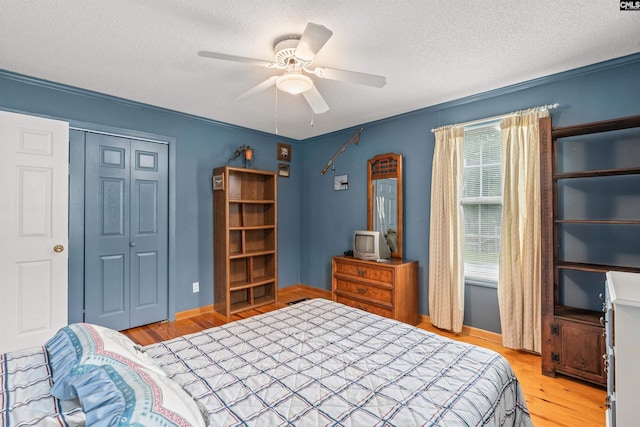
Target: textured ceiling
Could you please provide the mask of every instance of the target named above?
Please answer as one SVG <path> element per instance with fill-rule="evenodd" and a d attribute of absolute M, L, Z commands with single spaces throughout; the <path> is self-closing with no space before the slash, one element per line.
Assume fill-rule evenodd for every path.
<path fill-rule="evenodd" d="M 253 0 L 0 0 L 0 69 L 36 77 L 270 133 L 278 134 L 299 140 L 586 65 L 640 52 L 640 12 L 619 11 L 619 0 L 487 0 L 483 1 L 419 0 Z M 199 57 L 197 51 L 205 50 L 272 61 L 274 40 L 288 34 L 301 34 L 309 21 L 332 29 L 333 35 L 316 56 L 313 65 L 384 75 L 388 83 L 381 89 L 313 77 L 316 85 L 331 110 L 314 116 L 302 96 L 277 93 L 275 87 L 240 101 L 236 98 L 279 71 L 250 65 Z"/>

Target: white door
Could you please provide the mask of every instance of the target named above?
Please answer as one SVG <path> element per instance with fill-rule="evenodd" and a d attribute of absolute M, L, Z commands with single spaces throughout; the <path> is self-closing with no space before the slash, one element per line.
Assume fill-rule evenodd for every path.
<path fill-rule="evenodd" d="M 0 354 L 26 347 L 43 345 L 61 327 L 67 324 L 68 312 L 68 256 L 68 123 L 59 121 L 0 111 L 0 210 Z"/>

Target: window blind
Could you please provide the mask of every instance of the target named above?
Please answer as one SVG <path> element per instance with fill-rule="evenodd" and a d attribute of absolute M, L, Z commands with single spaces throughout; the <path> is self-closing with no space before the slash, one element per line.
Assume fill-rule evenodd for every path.
<path fill-rule="evenodd" d="M 463 206 L 465 229 L 464 255 L 465 259 L 465 280 L 469 282 L 497 284 L 498 278 L 498 260 L 500 248 L 500 237 L 502 206 L 501 149 L 501 137 L 499 122 L 491 122 L 465 130 L 464 150 L 463 154 L 464 160 L 464 182 L 461 202 Z"/>

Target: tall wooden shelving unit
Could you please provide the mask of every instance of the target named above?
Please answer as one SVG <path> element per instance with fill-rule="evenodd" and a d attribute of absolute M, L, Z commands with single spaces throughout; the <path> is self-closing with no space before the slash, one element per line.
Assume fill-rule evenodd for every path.
<path fill-rule="evenodd" d="M 542 265 L 542 355 L 542 373 L 551 377 L 560 373 L 602 385 L 606 385 L 606 370 L 603 361 L 605 350 L 602 304 L 606 271 L 640 272 L 640 179 L 640 115 L 625 118 L 552 129 L 550 116 L 540 120 L 541 147 Z"/>
<path fill-rule="evenodd" d="M 231 167 L 226 166 L 214 169 L 213 174 L 214 202 L 214 306 L 216 311 L 226 316 L 263 305 L 275 303 L 277 299 L 277 181 L 275 172 Z"/>

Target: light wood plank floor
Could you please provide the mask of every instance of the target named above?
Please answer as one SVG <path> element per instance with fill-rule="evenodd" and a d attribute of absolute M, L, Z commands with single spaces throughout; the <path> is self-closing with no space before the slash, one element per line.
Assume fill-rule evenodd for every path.
<path fill-rule="evenodd" d="M 522 386 L 535 427 L 567 426 L 596 427 L 605 426 L 605 414 L 604 401 L 606 393 L 604 389 L 582 382 L 563 377 L 551 378 L 542 375 L 540 357 L 529 353 L 507 349 L 486 339 L 467 335 L 454 334 L 434 328 L 431 324 L 422 322 L 418 327 L 457 340 L 488 348 L 502 354 L 511 364 Z M 215 312 L 202 313 L 192 317 L 172 322 L 163 322 L 131 329 L 123 332 L 140 345 L 147 345 L 186 334 L 221 325 L 233 320 L 237 320 L 283 307 L 289 302 L 304 298 L 331 298 L 331 292 L 300 285 L 280 289 L 278 297 L 280 302 L 234 315 L 228 319 Z"/>

